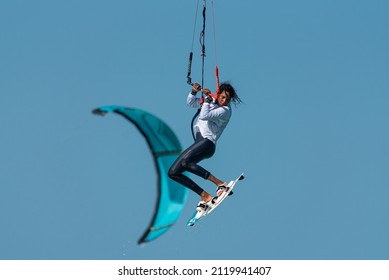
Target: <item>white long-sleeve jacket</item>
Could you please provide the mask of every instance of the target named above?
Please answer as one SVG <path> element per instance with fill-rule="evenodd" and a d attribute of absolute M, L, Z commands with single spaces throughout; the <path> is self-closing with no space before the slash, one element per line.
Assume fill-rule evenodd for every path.
<path fill-rule="evenodd" d="M 230 119 L 232 112 L 230 105 L 224 106 L 219 106 L 214 98 L 210 103 L 203 102 L 202 107 L 200 103 L 200 98 L 198 98 L 190 92 L 187 98 L 187 105 L 191 107 L 197 107 L 197 108 L 201 106 L 201 110 L 197 121 L 194 126 L 195 132 L 200 132 L 203 137 L 209 139 L 215 144 L 220 137 L 223 131 L 227 125 Z"/>

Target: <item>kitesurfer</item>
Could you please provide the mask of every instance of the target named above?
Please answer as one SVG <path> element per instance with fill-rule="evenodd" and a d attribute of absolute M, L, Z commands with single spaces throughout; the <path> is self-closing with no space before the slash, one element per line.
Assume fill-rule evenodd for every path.
<path fill-rule="evenodd" d="M 220 84 L 217 95 L 212 95 L 210 89 L 202 89 L 201 91 L 205 97 L 203 103 L 201 102 L 202 98 L 195 97 L 201 88 L 200 84 L 194 83 L 192 89 L 187 98 L 187 105 L 194 107 L 201 107 L 198 119 L 194 127 L 196 138 L 194 143 L 184 151 L 176 160 L 170 168 L 168 173 L 169 177 L 179 183 L 193 191 L 200 196 L 200 201 L 197 207 L 198 210 L 204 210 L 215 201 L 211 195 L 183 173 L 187 171 L 212 182 L 217 186 L 217 193 L 215 199 L 225 188 L 227 184 L 199 165 L 197 164 L 204 159 L 212 157 L 215 153 L 217 140 L 218 140 L 229 121 L 232 113 L 230 103 L 240 103 L 241 101 L 232 85 L 227 82 Z"/>

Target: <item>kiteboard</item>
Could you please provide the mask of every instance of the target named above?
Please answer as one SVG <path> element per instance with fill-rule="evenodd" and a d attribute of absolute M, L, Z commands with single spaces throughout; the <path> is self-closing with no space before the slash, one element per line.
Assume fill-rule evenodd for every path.
<path fill-rule="evenodd" d="M 228 184 L 226 190 L 214 201 L 216 202 L 212 204 L 204 211 L 195 211 L 192 216 L 187 223 L 187 226 L 193 226 L 200 220 L 208 215 L 218 207 L 231 193 L 234 187 L 239 180 L 243 180 L 244 178 L 243 172 L 239 177 L 232 181 Z"/>

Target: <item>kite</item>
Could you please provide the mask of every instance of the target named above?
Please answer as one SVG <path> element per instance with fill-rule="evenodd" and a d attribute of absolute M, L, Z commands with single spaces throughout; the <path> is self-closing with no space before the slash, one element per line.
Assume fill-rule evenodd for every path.
<path fill-rule="evenodd" d="M 104 116 L 105 114 L 113 112 L 122 116 L 136 126 L 139 131 L 144 137 L 152 154 L 157 174 L 157 200 L 152 220 L 144 233 L 138 241 L 138 244 L 144 244 L 157 238 L 170 229 L 173 224 L 177 221 L 186 201 L 188 190 L 169 178 L 167 174 L 170 167 L 182 150 L 180 142 L 175 134 L 168 125 L 159 118 L 151 114 L 140 109 L 132 108 L 128 108 L 120 106 L 104 106 L 91 111 L 95 114 Z"/>

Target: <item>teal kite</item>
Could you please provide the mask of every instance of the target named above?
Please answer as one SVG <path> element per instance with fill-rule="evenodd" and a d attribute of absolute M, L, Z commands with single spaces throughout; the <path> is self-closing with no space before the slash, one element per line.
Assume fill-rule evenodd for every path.
<path fill-rule="evenodd" d="M 140 109 L 121 107 L 123 106 L 104 106 L 91 111 L 95 114 L 104 116 L 105 114 L 113 112 L 122 116 L 135 125 L 146 140 L 154 161 L 157 174 L 157 200 L 153 216 L 149 226 L 139 240 L 138 244 L 146 243 L 157 238 L 170 229 L 173 224 L 177 221 L 186 201 L 188 190 L 169 178 L 167 175 L 169 168 L 176 159 L 182 150 L 180 142 L 175 134 L 169 126 L 159 118 L 151 114 Z"/>

